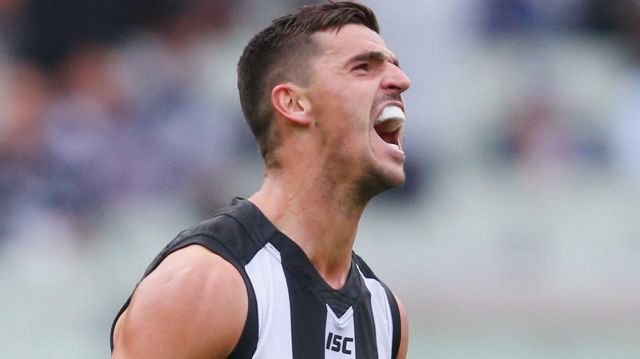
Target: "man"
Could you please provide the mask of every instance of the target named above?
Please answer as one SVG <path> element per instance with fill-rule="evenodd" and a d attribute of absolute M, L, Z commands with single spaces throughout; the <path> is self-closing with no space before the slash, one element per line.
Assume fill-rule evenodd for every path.
<path fill-rule="evenodd" d="M 247 200 L 238 199 L 211 219 L 178 235 L 157 257 L 117 317 L 112 330 L 113 358 L 260 358 L 283 359 L 350 358 L 406 358 L 408 336 L 406 315 L 401 304 L 352 250 L 359 219 L 368 201 L 375 195 L 405 182 L 401 142 L 404 113 L 401 95 L 411 84 L 378 34 L 377 20 L 370 8 L 351 2 L 332 3 L 301 8 L 297 13 L 277 19 L 248 43 L 238 65 L 239 89 L 243 110 L 265 160 L 265 178 L 262 187 Z"/>

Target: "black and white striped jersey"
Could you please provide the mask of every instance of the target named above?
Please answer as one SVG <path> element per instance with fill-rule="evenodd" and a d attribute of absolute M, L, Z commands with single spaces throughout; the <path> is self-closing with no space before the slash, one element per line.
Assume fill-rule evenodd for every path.
<path fill-rule="evenodd" d="M 238 344 L 229 358 L 290 359 L 395 359 L 399 348 L 400 338 L 400 318 L 398 306 L 391 292 L 373 273 L 361 258 L 353 253 L 351 269 L 344 287 L 338 290 L 332 289 L 321 277 L 299 246 L 276 228 L 250 201 L 236 198 L 231 206 L 217 213 L 213 218 L 182 232 L 163 249 L 146 270 L 145 277 L 155 269 L 170 253 L 193 244 L 200 245 L 216 253 L 234 265 L 243 277 L 249 298 L 249 309 L 246 323 Z M 118 314 L 116 320 L 128 306 L 130 297 Z M 111 346 L 113 350 L 113 332 L 114 323 L 111 335 Z"/>

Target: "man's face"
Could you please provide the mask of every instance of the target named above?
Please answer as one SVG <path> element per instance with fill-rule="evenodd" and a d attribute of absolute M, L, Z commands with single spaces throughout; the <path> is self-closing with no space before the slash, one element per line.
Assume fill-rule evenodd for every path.
<path fill-rule="evenodd" d="M 401 95 L 410 85 L 409 79 L 399 68 L 394 54 L 388 49 L 379 35 L 365 26 L 350 24 L 337 31 L 327 31 L 314 34 L 313 38 L 319 48 L 319 53 L 311 60 L 312 74 L 308 88 L 308 94 L 312 107 L 311 113 L 320 137 L 322 165 L 331 169 L 337 180 L 353 180 L 365 194 L 372 195 L 404 183 L 405 177 L 403 166 L 405 156 L 401 146 L 404 116 L 404 105 Z"/>

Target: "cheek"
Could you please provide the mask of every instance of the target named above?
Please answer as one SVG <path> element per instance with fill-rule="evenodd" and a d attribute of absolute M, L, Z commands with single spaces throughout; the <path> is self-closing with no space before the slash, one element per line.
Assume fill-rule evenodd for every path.
<path fill-rule="evenodd" d="M 323 143 L 329 142 L 334 145 L 340 144 L 342 146 L 351 147 L 351 142 L 355 145 L 363 140 L 369 139 L 372 131 L 372 125 L 371 120 L 374 109 L 374 97 L 369 93 L 358 92 L 356 87 L 343 86 L 315 93 L 311 112 L 315 120 L 314 124 L 323 134 Z"/>

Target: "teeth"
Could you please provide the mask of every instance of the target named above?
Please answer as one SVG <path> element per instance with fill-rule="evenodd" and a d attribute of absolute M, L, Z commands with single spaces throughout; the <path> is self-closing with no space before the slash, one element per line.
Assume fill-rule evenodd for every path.
<path fill-rule="evenodd" d="M 405 115 L 403 111 L 400 107 L 391 105 L 392 106 L 386 106 L 383 110 L 380 115 L 376 120 L 376 125 L 388 120 L 394 119 L 400 121 L 402 124 L 405 120 Z"/>
<path fill-rule="evenodd" d="M 402 109 L 397 106 L 391 105 L 385 107 L 378 118 L 376 119 L 375 124 L 376 127 L 384 123 L 383 128 L 385 132 L 390 132 L 394 131 L 402 126 L 405 120 L 405 115 Z"/>

